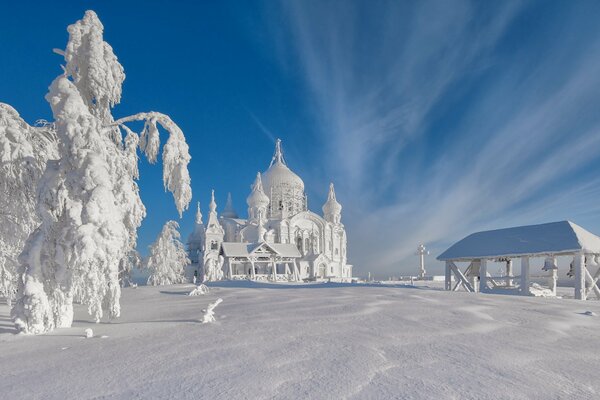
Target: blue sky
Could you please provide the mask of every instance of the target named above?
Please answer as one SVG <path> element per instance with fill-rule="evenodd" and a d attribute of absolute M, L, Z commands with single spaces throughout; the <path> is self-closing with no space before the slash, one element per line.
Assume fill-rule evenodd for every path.
<path fill-rule="evenodd" d="M 569 219 L 598 234 L 600 226 L 600 1 L 411 1 L 153 2 L 44 2 L 26 4 L 6 3 L 0 16 L 0 101 L 13 105 L 28 122 L 52 117 L 43 97 L 52 79 L 60 73 L 61 58 L 51 51 L 66 46 L 66 26 L 81 18 L 86 9 L 95 9 L 105 27 L 105 38 L 112 46 L 126 72 L 122 103 L 113 110 L 116 117 L 153 109 L 170 114 L 187 136 L 192 156 L 190 167 L 195 201 L 200 200 L 205 214 L 211 188 L 215 188 L 221 208 L 229 190 L 239 213 L 245 214 L 245 199 L 255 174 L 268 166 L 275 136 L 282 138 L 288 164 L 304 179 L 311 209 L 320 212 L 330 179 L 335 183 L 349 237 L 349 256 L 359 275 L 371 271 L 382 277 L 414 270 L 417 260 L 413 254 L 420 241 L 433 251 L 429 261 L 434 272 L 441 270 L 432 257 L 466 234 L 477 230 Z M 142 251 L 152 242 L 166 219 L 178 219 L 171 197 L 163 192 L 160 167 L 142 163 L 140 191 L 149 213 L 141 228 L 138 246 Z M 193 209 L 180 221 L 184 237 L 192 230 Z"/>

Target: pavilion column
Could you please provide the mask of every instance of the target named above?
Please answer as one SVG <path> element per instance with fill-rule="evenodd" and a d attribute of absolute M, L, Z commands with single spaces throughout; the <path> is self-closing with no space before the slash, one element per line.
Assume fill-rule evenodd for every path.
<path fill-rule="evenodd" d="M 254 260 L 251 260 L 251 279 L 254 280 L 256 279 L 255 265 Z"/>
<path fill-rule="evenodd" d="M 552 292 L 553 295 L 556 296 L 557 292 L 558 268 L 557 270 L 558 263 L 557 265 L 557 258 L 555 255 L 552 259 L 553 265 L 555 268 L 551 269 L 550 273 L 549 282 L 549 288 Z"/>
<path fill-rule="evenodd" d="M 451 276 L 452 278 L 451 271 L 451 263 L 450 261 L 446 261 L 445 266 L 445 290 L 449 290 L 448 291 L 452 289 L 452 281 Z"/>
<path fill-rule="evenodd" d="M 488 291 L 487 280 L 488 282 L 487 273 L 487 261 L 486 259 L 482 259 L 480 263 L 480 292 L 486 292 Z"/>
<path fill-rule="evenodd" d="M 276 282 L 277 281 L 277 277 L 276 264 L 274 260 L 271 263 L 272 267 L 273 277 L 274 282 Z"/>
<path fill-rule="evenodd" d="M 228 272 L 229 278 L 231 281 L 232 277 L 232 263 L 230 260 L 228 263 Z"/>
<path fill-rule="evenodd" d="M 521 258 L 521 270 L 520 285 L 520 289 L 521 295 L 526 295 L 526 296 L 530 295 L 529 287 L 530 285 L 530 268 L 529 257 L 525 256 Z"/>
<path fill-rule="evenodd" d="M 574 260 L 575 278 L 575 293 L 574 298 L 580 300 L 585 300 L 585 290 L 586 286 L 585 277 L 585 257 L 583 253 L 575 254 Z"/>
<path fill-rule="evenodd" d="M 508 259 L 506 262 L 506 277 L 507 275 L 506 286 L 508 287 L 512 287 L 513 285 L 513 263 L 512 259 Z"/>

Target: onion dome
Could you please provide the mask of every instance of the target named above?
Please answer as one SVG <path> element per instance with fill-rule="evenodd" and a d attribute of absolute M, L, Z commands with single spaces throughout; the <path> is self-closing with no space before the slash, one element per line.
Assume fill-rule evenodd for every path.
<path fill-rule="evenodd" d="M 269 203 L 269 198 L 264 192 L 260 173 L 257 173 L 256 179 L 253 185 L 251 186 L 252 190 L 250 194 L 247 198 L 247 203 L 250 208 L 261 209 L 266 209 Z"/>
<path fill-rule="evenodd" d="M 232 198 L 231 193 L 228 193 L 227 201 L 225 206 L 221 214 L 222 217 L 229 218 L 238 218 L 238 216 L 233 206 Z"/>
<path fill-rule="evenodd" d="M 336 219 L 330 217 L 339 216 L 341 213 L 342 207 L 340 203 L 336 199 L 333 183 L 330 183 L 328 198 L 325 204 L 323 205 L 322 209 L 327 220 L 332 220 Z"/>
<path fill-rule="evenodd" d="M 211 192 L 211 202 L 209 203 L 209 207 L 210 213 L 216 213 L 217 205 L 215 199 L 214 192 L 214 188 Z"/>
<path fill-rule="evenodd" d="M 200 209 L 200 203 L 198 202 L 197 206 L 197 210 L 195 224 L 193 231 L 188 238 L 188 242 L 190 245 L 198 243 L 203 243 L 205 235 L 205 230 L 202 219 L 202 215 Z M 195 249 L 199 246 L 191 246 Z"/>
<path fill-rule="evenodd" d="M 277 138 L 275 152 L 269 167 L 263 174 L 264 186 L 265 192 L 269 195 L 284 189 L 292 189 L 299 193 L 304 193 L 304 183 L 300 177 L 290 170 L 285 161 L 281 147 L 281 140 Z"/>

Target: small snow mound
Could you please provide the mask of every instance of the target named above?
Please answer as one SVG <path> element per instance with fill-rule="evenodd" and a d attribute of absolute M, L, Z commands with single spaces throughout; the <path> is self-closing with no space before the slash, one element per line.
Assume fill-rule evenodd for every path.
<path fill-rule="evenodd" d="M 533 296 L 538 297 L 555 297 L 553 291 L 548 288 L 544 287 L 537 283 L 532 283 L 530 287 L 530 292 Z"/>
<path fill-rule="evenodd" d="M 590 316 L 594 316 L 594 317 L 598 315 L 595 312 L 591 311 L 584 311 L 586 312 L 582 313 L 583 315 Z"/>
<path fill-rule="evenodd" d="M 101 339 L 105 339 L 109 337 L 110 336 L 104 335 L 100 336 Z"/>
<path fill-rule="evenodd" d="M 206 285 L 202 284 L 200 284 L 187 295 L 192 296 L 197 296 L 204 295 L 209 293 L 209 289 Z"/>
<path fill-rule="evenodd" d="M 132 283 L 131 282 L 130 287 L 136 289 L 138 286 L 138 284 L 136 283 Z"/>
<path fill-rule="evenodd" d="M 93 336 L 93 330 L 91 328 L 87 328 L 86 330 L 85 328 L 85 337 L 88 338 L 92 338 Z"/>

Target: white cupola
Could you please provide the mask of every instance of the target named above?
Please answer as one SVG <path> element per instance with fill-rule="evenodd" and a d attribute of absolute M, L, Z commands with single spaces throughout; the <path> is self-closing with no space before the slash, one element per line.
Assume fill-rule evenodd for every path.
<path fill-rule="evenodd" d="M 324 214 L 324 218 L 329 222 L 337 224 L 341 223 L 341 212 L 342 208 L 341 203 L 337 202 L 333 183 L 330 183 L 329 189 L 328 198 L 322 208 Z"/>
<path fill-rule="evenodd" d="M 261 174 L 258 172 L 254 183 L 251 187 L 252 190 L 250 194 L 247 198 L 248 211 L 248 215 L 250 220 L 258 219 L 265 216 L 267 208 L 269 204 L 269 200 L 268 196 L 264 192 L 262 183 Z"/>
<path fill-rule="evenodd" d="M 235 210 L 233 206 L 232 198 L 231 193 L 228 193 L 227 200 L 226 204 L 221 214 L 222 217 L 229 218 L 238 218 L 238 215 Z"/>

